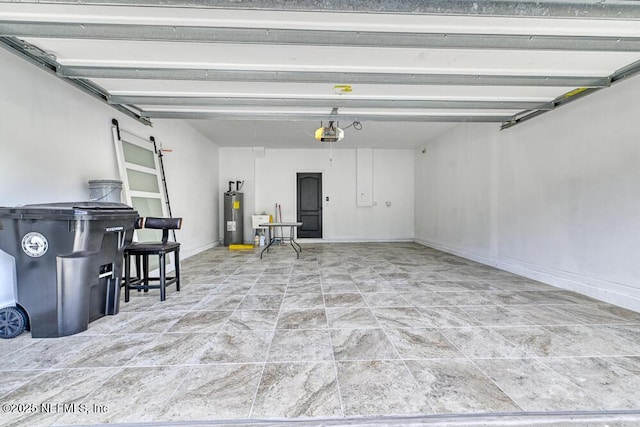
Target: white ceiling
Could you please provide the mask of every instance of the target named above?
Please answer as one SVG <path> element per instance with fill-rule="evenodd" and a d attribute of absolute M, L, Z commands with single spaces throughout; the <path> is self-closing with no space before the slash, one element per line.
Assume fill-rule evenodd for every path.
<path fill-rule="evenodd" d="M 384 2 L 341 1 L 322 4 L 333 11 L 319 11 L 314 0 L 295 1 L 164 0 L 161 6 L 146 0 L 13 0 L 0 2 L 0 44 L 85 89 L 117 108 L 144 121 L 183 119 L 221 146 L 307 147 L 316 143 L 312 135 L 321 122 L 337 119 L 344 129 L 357 119 L 363 129 L 346 128 L 346 138 L 336 147 L 419 148 L 429 140 L 463 121 L 486 122 L 505 128 L 562 105 L 636 72 L 640 58 L 640 7 L 637 1 L 618 2 L 504 1 L 473 2 L 469 0 L 445 1 L 392 0 Z"/>
<path fill-rule="evenodd" d="M 319 126 L 321 122 L 305 121 L 252 121 L 204 120 L 187 120 L 190 124 L 204 135 L 215 141 L 219 141 L 219 146 L 251 147 L 255 146 L 277 148 L 319 148 L 324 145 L 314 139 L 314 132 Z M 333 147 L 335 148 L 390 148 L 409 149 L 423 147 L 426 142 L 456 125 L 451 123 L 380 122 L 364 122 L 361 130 L 356 130 L 352 128 L 345 129 L 345 138 Z M 339 126 L 349 125 L 341 122 Z"/>

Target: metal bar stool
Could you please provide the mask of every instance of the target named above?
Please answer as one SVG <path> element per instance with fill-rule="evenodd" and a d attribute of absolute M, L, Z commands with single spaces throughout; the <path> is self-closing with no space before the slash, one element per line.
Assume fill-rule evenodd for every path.
<path fill-rule="evenodd" d="M 139 219 L 135 228 L 162 229 L 162 242 L 140 242 L 132 243 L 124 249 L 125 275 L 124 285 L 125 289 L 125 302 L 129 302 L 131 289 L 143 290 L 147 293 L 149 289 L 160 289 L 160 298 L 163 302 L 166 298 L 166 286 L 176 283 L 176 291 L 180 291 L 180 264 L 179 259 L 180 243 L 168 241 L 169 230 L 181 229 L 182 218 L 164 218 L 148 217 Z M 155 277 L 149 277 L 149 256 L 159 256 L 159 275 Z M 166 255 L 170 253 L 174 253 L 174 263 L 175 271 L 173 276 L 166 276 Z M 131 257 L 135 257 L 136 277 L 131 277 Z"/>

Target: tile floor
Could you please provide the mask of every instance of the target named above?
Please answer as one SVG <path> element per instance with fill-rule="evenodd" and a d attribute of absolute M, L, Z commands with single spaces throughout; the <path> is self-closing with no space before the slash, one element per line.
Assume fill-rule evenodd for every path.
<path fill-rule="evenodd" d="M 133 294 L 130 303 L 122 302 L 119 314 L 94 321 L 84 333 L 57 339 L 32 339 L 28 332 L 13 340 L 0 340 L 3 362 L 0 368 L 0 401 L 3 405 L 2 425 L 46 425 L 259 419 L 345 419 L 355 417 L 559 411 L 640 410 L 640 314 L 411 243 L 380 243 L 372 244 L 305 244 L 299 260 L 289 247 L 275 247 L 261 260 L 255 252 L 231 252 L 221 246 L 183 261 L 183 289 L 178 294 L 172 287 L 165 302 L 159 302 L 158 291 Z"/>

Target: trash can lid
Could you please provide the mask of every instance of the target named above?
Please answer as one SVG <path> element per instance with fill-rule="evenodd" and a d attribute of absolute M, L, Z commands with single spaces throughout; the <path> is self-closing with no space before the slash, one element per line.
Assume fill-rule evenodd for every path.
<path fill-rule="evenodd" d="M 124 183 L 120 180 L 104 179 L 98 179 L 96 180 L 89 180 L 88 182 L 89 186 L 102 186 L 104 185 L 117 186 L 121 187 Z"/>
<path fill-rule="evenodd" d="M 84 201 L 78 202 L 60 202 L 40 204 L 33 204 L 16 207 L 0 207 L 0 217 L 19 219 L 64 219 L 62 220 L 75 219 L 78 217 L 89 220 L 96 219 L 111 219 L 109 218 L 123 219 L 130 216 L 135 219 L 138 215 L 138 212 L 126 204 L 110 202 Z"/>

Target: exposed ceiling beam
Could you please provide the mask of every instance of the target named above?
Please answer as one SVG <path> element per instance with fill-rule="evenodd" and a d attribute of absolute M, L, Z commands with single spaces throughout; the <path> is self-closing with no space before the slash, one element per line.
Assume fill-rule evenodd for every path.
<path fill-rule="evenodd" d="M 60 66 L 57 71 L 60 76 L 70 78 L 95 78 L 178 80 L 265 82 L 352 84 L 419 85 L 512 86 L 596 87 L 606 87 L 610 85 L 609 77 L 593 76 L 539 76 L 495 75 L 439 74 L 386 73 L 288 71 L 265 71 L 169 68 L 104 67 L 100 66 Z"/>
<path fill-rule="evenodd" d="M 0 37 L 0 46 L 44 70 L 54 75 L 57 75 L 56 71 L 59 65 L 52 56 L 34 46 L 17 39 L 9 37 Z M 62 80 L 101 101 L 107 103 L 108 94 L 106 90 L 93 82 L 83 79 L 72 79 L 62 78 Z M 147 125 L 151 125 L 151 122 L 137 114 L 137 108 L 123 105 L 110 105 L 122 113 L 139 121 Z"/>
<path fill-rule="evenodd" d="M 311 30 L 260 28 L 226 28 L 159 25 L 136 25 L 118 24 L 0 21 L 0 36 L 116 40 L 126 40 L 174 42 L 276 44 L 322 46 L 406 48 L 491 49 L 592 51 L 640 51 L 640 37 L 571 36 L 472 34 L 347 31 Z"/>
<path fill-rule="evenodd" d="M 146 96 L 124 95 L 110 95 L 108 101 L 112 104 L 157 105 L 212 106 L 224 106 L 228 107 L 241 106 L 299 107 L 336 107 L 359 108 L 408 108 L 425 109 L 429 108 L 452 109 L 508 109 L 519 110 L 548 109 L 552 108 L 551 102 L 529 101 L 503 101 L 499 100 L 491 101 L 463 100 L 415 100 L 375 99 L 352 99 L 347 95 L 336 98 L 317 98 L 229 97 L 174 96 Z"/>
<path fill-rule="evenodd" d="M 599 91 L 602 88 L 585 88 L 583 87 L 569 92 L 560 96 L 553 100 L 551 104 L 553 108 L 544 110 L 528 111 L 524 111 L 517 114 L 509 120 L 502 124 L 501 129 L 506 129 L 539 116 L 547 112 L 563 106 L 569 103 Z M 640 61 L 637 61 L 616 71 L 609 78 L 613 84 L 617 83 L 627 78 L 640 74 Z"/>
<path fill-rule="evenodd" d="M 510 119 L 510 116 L 498 115 L 440 115 L 418 114 L 399 114 L 365 113 L 341 114 L 298 112 L 287 113 L 277 112 L 251 112 L 203 111 L 164 110 L 143 110 L 142 115 L 147 118 L 180 119 L 208 119 L 231 120 L 268 120 L 291 121 L 313 121 L 330 120 L 347 122 L 356 121 L 386 121 L 409 122 L 502 122 Z"/>
<path fill-rule="evenodd" d="M 308 0 L 170 0 L 85 0 L 9 0 L 10 3 L 64 4 L 81 5 L 150 6 L 231 9 L 243 9 L 281 11 L 330 12 L 429 15 L 484 16 L 505 16 L 551 18 L 586 19 L 640 20 L 640 3 L 636 0 L 581 1 L 575 0 L 526 0 L 522 1 L 488 0 L 362 0 L 336 0 L 330 1 Z"/>

